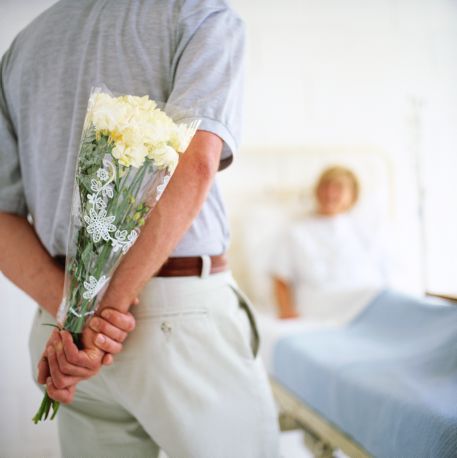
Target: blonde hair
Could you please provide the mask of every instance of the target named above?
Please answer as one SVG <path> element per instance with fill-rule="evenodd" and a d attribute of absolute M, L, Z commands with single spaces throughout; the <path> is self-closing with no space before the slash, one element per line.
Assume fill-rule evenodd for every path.
<path fill-rule="evenodd" d="M 347 178 L 351 184 L 353 194 L 352 207 L 356 204 L 359 198 L 360 192 L 360 184 L 358 179 L 354 173 L 349 169 L 342 166 L 336 165 L 327 168 L 322 172 L 316 184 L 314 193 L 317 198 L 318 189 L 324 184 L 330 182 L 335 181 L 341 178 Z"/>

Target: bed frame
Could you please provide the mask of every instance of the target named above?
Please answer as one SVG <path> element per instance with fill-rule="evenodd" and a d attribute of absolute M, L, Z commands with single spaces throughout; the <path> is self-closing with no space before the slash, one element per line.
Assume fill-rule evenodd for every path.
<path fill-rule="evenodd" d="M 300 429 L 304 431 L 304 440 L 306 445 L 312 452 L 316 458 L 330 458 L 334 456 L 334 452 L 338 449 L 347 455 L 352 458 L 368 458 L 372 456 L 361 446 L 357 443 L 349 436 L 314 410 L 293 394 L 274 378 L 270 376 L 270 382 L 275 399 L 279 407 L 280 415 L 279 419 L 281 431 Z"/>

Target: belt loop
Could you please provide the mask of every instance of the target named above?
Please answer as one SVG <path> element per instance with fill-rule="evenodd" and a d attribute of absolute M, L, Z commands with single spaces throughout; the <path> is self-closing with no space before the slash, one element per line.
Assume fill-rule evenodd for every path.
<path fill-rule="evenodd" d="M 205 278 L 209 276 L 211 272 L 211 260 L 210 256 L 206 255 L 202 255 L 201 257 L 202 261 L 202 268 L 200 276 L 200 278 Z"/>

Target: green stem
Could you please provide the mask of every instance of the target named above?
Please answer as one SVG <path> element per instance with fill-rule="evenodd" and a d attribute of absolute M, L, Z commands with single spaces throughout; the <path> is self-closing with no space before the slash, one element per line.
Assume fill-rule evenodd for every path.
<path fill-rule="evenodd" d="M 36 424 L 41 421 L 43 421 L 47 419 L 52 408 L 53 412 L 50 419 L 53 420 L 55 417 L 60 406 L 60 402 L 51 399 L 46 391 L 39 408 L 32 420 Z"/>

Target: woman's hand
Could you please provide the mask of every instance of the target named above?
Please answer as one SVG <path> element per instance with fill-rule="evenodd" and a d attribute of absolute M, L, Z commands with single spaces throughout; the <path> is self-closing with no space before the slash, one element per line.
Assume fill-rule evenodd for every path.
<path fill-rule="evenodd" d="M 282 319 L 294 319 L 299 317 L 300 316 L 298 312 L 294 309 L 293 308 L 289 309 L 285 309 L 283 308 L 279 313 L 279 318 Z"/>

